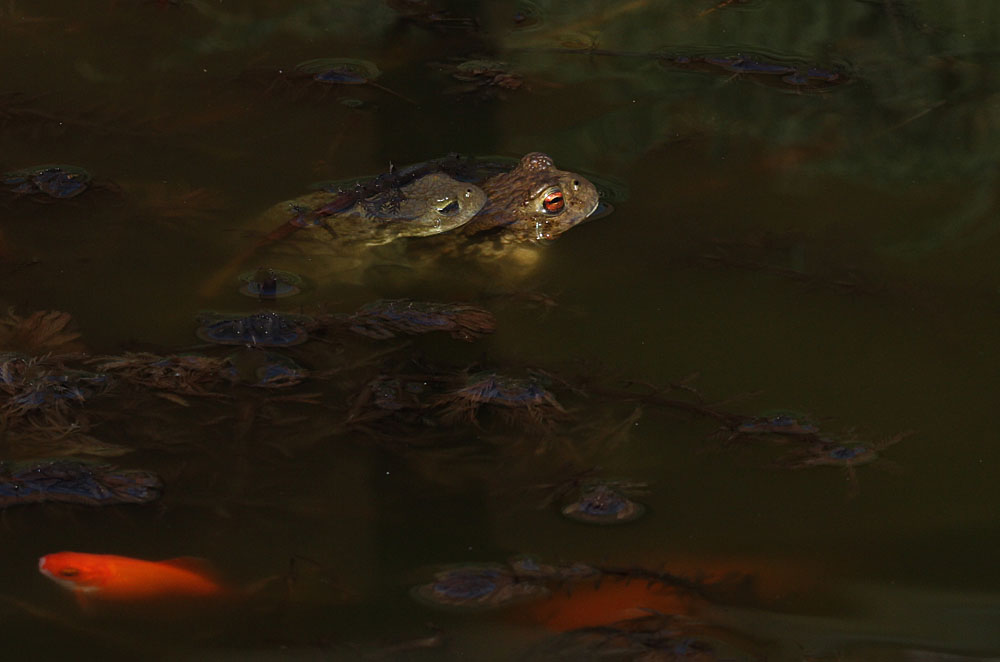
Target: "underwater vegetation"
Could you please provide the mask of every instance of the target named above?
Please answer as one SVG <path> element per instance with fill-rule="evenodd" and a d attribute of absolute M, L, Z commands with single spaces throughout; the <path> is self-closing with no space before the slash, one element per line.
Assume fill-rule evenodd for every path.
<path fill-rule="evenodd" d="M 75 197 L 86 191 L 91 181 L 91 176 L 87 171 L 73 166 L 43 165 L 3 174 L 1 182 L 14 197 L 33 197 L 39 200 L 44 196 L 56 199 L 66 199 Z"/>
<path fill-rule="evenodd" d="M 220 384 L 224 361 L 216 358 L 195 354 L 184 354 L 164 356 L 146 352 L 128 352 L 117 356 L 92 359 L 97 368 L 103 372 L 113 374 L 117 379 L 136 386 L 188 395 L 210 395 L 215 387 Z"/>
<path fill-rule="evenodd" d="M 84 346 L 80 341 L 81 334 L 77 331 L 71 315 L 61 311 L 37 311 L 24 318 L 9 308 L 5 316 L 0 317 L 0 348 L 5 351 L 17 351 L 33 354 L 53 353 L 58 354 L 68 354 L 84 350 Z"/>
<path fill-rule="evenodd" d="M 796 444 L 793 450 L 776 460 L 776 466 L 794 469 L 803 469 L 817 467 L 839 467 L 845 471 L 848 482 L 848 495 L 857 496 L 859 489 L 856 467 L 882 461 L 882 467 L 893 468 L 898 466 L 883 459 L 880 452 L 898 443 L 903 439 L 911 435 L 914 431 L 906 431 L 876 442 L 853 439 L 818 438 L 802 444 Z"/>
<path fill-rule="evenodd" d="M 338 320 L 352 332 L 368 337 L 381 340 L 403 335 L 414 335 L 437 331 L 446 332 L 453 338 L 470 342 L 495 331 L 496 320 L 492 313 L 480 307 L 464 303 L 424 302 L 402 299 L 398 300 L 380 300 L 363 305 L 358 311 Z"/>
<path fill-rule="evenodd" d="M 114 466 L 71 459 L 56 459 L 0 463 L 0 507 L 47 502 L 56 502 L 98 506 L 103 506 L 127 503 L 147 503 L 158 499 L 163 486 L 159 476 L 147 471 L 118 469 Z"/>
<path fill-rule="evenodd" d="M 478 610 L 496 608 L 510 605 L 518 601 L 545 596 L 548 592 L 542 584 L 523 580 L 506 568 L 499 565 L 462 565 L 436 572 L 432 583 L 415 587 L 411 593 L 414 598 L 429 605 L 467 610 Z"/>
<path fill-rule="evenodd" d="M 66 413 L 70 406 L 81 404 L 105 391 L 108 385 L 107 375 L 77 370 L 66 369 L 60 361 L 46 357 L 39 359 L 19 353 L 2 353 L 0 357 L 0 391 L 5 397 L 0 409 L 7 420 L 23 418 L 35 412 L 51 412 Z"/>
<path fill-rule="evenodd" d="M 610 484 L 602 483 L 594 483 L 580 487 L 580 493 L 577 499 L 563 507 L 560 511 L 564 516 L 580 522 L 596 524 L 616 524 L 628 522 L 640 518 L 646 509 L 643 505 L 631 500 L 621 491 Z"/>
<path fill-rule="evenodd" d="M 557 419 L 567 413 L 551 391 L 544 386 L 545 378 L 535 376 L 521 377 L 492 372 L 478 372 L 468 376 L 463 385 L 444 394 L 441 399 L 443 416 L 446 421 L 464 420 L 471 422 L 477 421 L 485 411 L 497 413 L 504 419 L 512 423 L 528 421 L 540 423 Z"/>
<path fill-rule="evenodd" d="M 230 355 L 225 360 L 226 367 L 222 370 L 221 374 L 235 383 L 241 383 L 262 388 L 286 388 L 300 383 L 308 377 L 309 373 L 292 359 L 277 353 L 248 348 Z"/>
<path fill-rule="evenodd" d="M 202 325 L 196 330 L 197 336 L 206 342 L 227 345 L 243 345 L 265 347 L 286 347 L 300 344 L 308 341 L 308 333 L 304 325 L 307 320 L 273 312 L 262 312 L 244 316 L 230 316 L 219 314 L 206 315 L 201 318 Z"/>

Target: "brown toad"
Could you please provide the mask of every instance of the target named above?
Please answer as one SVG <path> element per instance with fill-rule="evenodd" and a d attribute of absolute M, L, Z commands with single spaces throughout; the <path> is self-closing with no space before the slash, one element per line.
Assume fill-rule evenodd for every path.
<path fill-rule="evenodd" d="M 557 169 L 551 157 L 538 151 L 524 155 L 514 169 L 491 177 L 482 183 L 488 202 L 479 213 L 459 230 L 463 236 L 477 238 L 486 233 L 497 233 L 505 243 L 546 240 L 553 239 L 591 215 L 598 208 L 599 194 L 592 183 L 578 174 Z"/>
<path fill-rule="evenodd" d="M 416 174 L 415 182 L 397 187 L 407 201 L 421 202 L 414 219 L 406 220 L 403 208 L 390 210 L 388 222 L 375 223 L 371 217 L 373 206 L 382 207 L 381 199 L 396 190 L 394 183 L 387 191 L 354 200 L 349 193 L 316 192 L 276 206 L 264 214 L 261 227 L 297 226 L 303 228 L 269 244 L 270 258 L 281 258 L 283 267 L 297 269 L 317 281 L 398 278 L 411 285 L 415 279 L 439 271 L 443 260 L 456 258 L 480 263 L 497 277 L 520 277 L 539 259 L 538 242 L 554 239 L 592 214 L 599 204 L 599 194 L 593 183 L 578 174 L 557 169 L 549 156 L 536 152 L 523 156 L 515 167 L 500 172 L 501 165 L 492 161 L 451 157 L 409 166 L 390 175 L 389 183 Z M 417 195 L 414 186 L 433 183 L 432 189 L 456 193 L 450 197 L 425 201 L 426 196 Z M 346 195 L 353 206 L 325 211 Z M 503 257 L 505 267 L 499 273 L 492 259 Z M 452 212 L 447 223 L 436 221 L 441 212 Z M 308 264 L 285 264 L 297 256 Z M 392 241 L 409 236 L 409 242 Z"/>

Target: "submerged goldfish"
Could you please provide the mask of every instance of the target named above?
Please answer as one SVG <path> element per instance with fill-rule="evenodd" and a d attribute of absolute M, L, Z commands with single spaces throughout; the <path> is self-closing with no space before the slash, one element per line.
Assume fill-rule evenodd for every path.
<path fill-rule="evenodd" d="M 643 582 L 622 582 L 611 580 L 598 584 L 586 583 L 574 586 L 572 592 L 557 592 L 547 599 L 527 606 L 520 617 L 541 625 L 547 629 L 560 632 L 583 628 L 605 626 L 655 613 L 672 614 L 686 613 L 689 609 L 690 600 L 686 600 L 676 592 Z"/>
<path fill-rule="evenodd" d="M 649 579 L 649 575 L 638 573 L 631 580 L 628 575 L 599 582 L 579 582 L 571 586 L 571 590 L 554 592 L 548 598 L 528 604 L 512 616 L 516 620 L 527 621 L 556 632 L 607 626 L 653 614 L 695 615 L 704 602 L 692 594 Z M 751 600 L 757 605 L 790 598 L 808 590 L 821 574 L 806 564 L 787 559 L 687 559 L 674 557 L 668 564 L 672 571 L 682 576 L 697 577 L 700 584 L 723 600 Z"/>
<path fill-rule="evenodd" d="M 66 552 L 59 552 L 40 557 L 38 565 L 41 573 L 73 592 L 82 605 L 86 605 L 91 599 L 118 602 L 141 601 L 184 598 L 217 598 L 225 595 L 228 591 L 212 577 L 212 573 L 201 560 L 184 558 L 159 561 L 149 561 L 113 555 Z"/>

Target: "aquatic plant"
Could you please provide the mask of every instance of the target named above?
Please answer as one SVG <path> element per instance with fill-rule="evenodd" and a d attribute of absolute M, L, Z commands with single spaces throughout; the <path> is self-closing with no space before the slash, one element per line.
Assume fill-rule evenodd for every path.
<path fill-rule="evenodd" d="M 434 65 L 439 69 L 447 73 L 462 84 L 444 90 L 448 94 L 474 95 L 479 100 L 499 99 L 504 101 L 507 92 L 527 88 L 525 77 L 516 71 L 506 61 L 478 59 L 463 61 L 457 64 L 445 63 Z"/>
<path fill-rule="evenodd" d="M 15 353 L 0 354 L 0 393 L 5 396 L 0 403 L 0 412 L 11 418 L 20 418 L 37 411 L 43 412 L 64 410 L 71 404 L 80 404 L 101 392 L 109 385 L 108 375 L 67 369 L 58 362 L 51 359 L 30 357 Z"/>
<path fill-rule="evenodd" d="M 156 474 L 147 471 L 118 469 L 111 465 L 92 463 L 71 459 L 22 461 L 20 462 L 0 462 L 0 507 L 43 502 L 60 502 L 98 506 L 128 503 L 147 503 L 158 498 L 162 489 L 162 482 Z"/>
<path fill-rule="evenodd" d="M 741 421 L 735 421 L 727 428 L 731 433 L 727 441 L 731 441 L 743 437 L 761 437 L 782 440 L 815 440 L 820 438 L 820 428 L 811 421 L 807 415 L 789 411 L 770 412 L 755 416 L 748 417 Z"/>
<path fill-rule="evenodd" d="M 776 461 L 777 466 L 793 469 L 802 469 L 816 467 L 840 467 L 845 471 L 848 482 L 848 496 L 856 496 L 859 491 L 856 467 L 873 463 L 881 458 L 880 452 L 896 444 L 914 432 L 906 431 L 877 442 L 865 442 L 853 439 L 837 440 L 824 438 L 796 449 Z"/>
<path fill-rule="evenodd" d="M 297 74 L 311 76 L 312 80 L 322 84 L 335 85 L 368 85 L 401 99 L 409 103 L 414 104 L 412 100 L 374 81 L 381 76 L 381 72 L 375 64 L 369 61 L 349 58 L 319 58 L 300 63 L 294 68 Z"/>
<path fill-rule="evenodd" d="M 428 364 L 418 359 L 410 359 L 390 365 L 383 365 L 378 375 L 366 381 L 350 403 L 344 423 L 352 430 L 361 432 L 380 443 L 392 446 L 423 447 L 441 442 L 450 444 L 451 432 L 438 424 L 435 413 L 441 394 L 456 383 L 457 377 L 455 371 Z"/>
<path fill-rule="evenodd" d="M 75 197 L 86 191 L 93 177 L 85 170 L 74 166 L 60 165 L 43 165 L 10 172 L 3 174 L 0 182 L 14 197 L 36 197 L 45 196 L 56 199 L 66 199 Z"/>
<path fill-rule="evenodd" d="M 220 359 L 194 354 L 182 354 L 163 356 L 145 352 L 127 352 L 121 355 L 100 357 L 91 360 L 101 372 L 111 373 L 125 383 L 141 387 L 194 396 L 213 396 L 212 388 L 220 382 L 225 362 Z"/>
<path fill-rule="evenodd" d="M 0 317 L 0 350 L 25 352 L 29 354 L 37 354 L 48 353 L 65 354 L 82 351 L 85 347 L 79 340 L 81 334 L 73 329 L 74 323 L 69 313 L 58 311 L 37 311 L 24 318 L 17 314 L 10 308 L 5 316 Z"/>
<path fill-rule="evenodd" d="M 420 410 L 429 406 L 426 397 L 431 390 L 428 386 L 428 382 L 422 379 L 420 375 L 383 375 L 378 376 L 367 383 L 362 393 L 352 406 L 349 419 L 357 419 L 363 410 L 372 407 L 387 412 L 394 412 L 406 409 Z"/>
<path fill-rule="evenodd" d="M 629 521 L 643 515 L 645 507 L 632 501 L 627 497 L 648 493 L 648 484 L 644 482 L 599 477 L 599 467 L 591 467 L 548 482 L 530 486 L 531 492 L 543 494 L 543 498 L 538 502 L 538 508 L 547 508 L 555 503 L 560 504 L 560 510 L 563 515 L 579 521 L 589 521 L 595 523 L 613 523 L 617 521 Z"/>
<path fill-rule="evenodd" d="M 356 312 L 343 319 L 343 323 L 354 333 L 377 339 L 394 338 L 397 334 L 414 335 L 437 331 L 447 332 L 454 338 L 469 342 L 496 330 L 496 320 L 492 313 L 480 307 L 464 303 L 424 302 L 407 299 L 380 300 L 366 304 Z"/>
<path fill-rule="evenodd" d="M 476 422 L 483 410 L 495 412 L 510 424 L 547 424 L 568 414 L 552 393 L 546 389 L 541 376 L 516 377 L 495 372 L 487 371 L 473 374 L 466 377 L 464 385 L 443 395 L 440 399 L 442 418 L 451 422 L 462 420 Z"/>
<path fill-rule="evenodd" d="M 206 314 L 198 317 L 202 325 L 196 331 L 197 336 L 207 342 L 226 345 L 242 345 L 266 347 L 291 346 L 303 343 L 309 340 L 305 325 L 309 320 L 302 316 L 283 314 L 272 312 L 261 312 L 245 316 L 218 314 Z"/>
<path fill-rule="evenodd" d="M 275 353 L 252 348 L 229 355 L 225 360 L 225 366 L 222 371 L 222 375 L 231 381 L 263 388 L 283 388 L 301 383 L 308 375 L 307 371 L 288 357 Z"/>
<path fill-rule="evenodd" d="M 481 610 L 498 608 L 529 599 L 544 597 L 548 592 L 543 584 L 518 577 L 500 564 L 463 564 L 436 572 L 432 582 L 415 587 L 411 592 L 412 596 L 422 603 L 437 607 L 445 607 L 466 610 Z"/>
<path fill-rule="evenodd" d="M 644 506 L 631 500 L 620 490 L 609 484 L 599 482 L 583 486 L 577 499 L 561 508 L 560 512 L 566 517 L 581 522 L 593 524 L 617 524 L 629 522 L 639 518 L 644 514 L 645 510 Z"/>
<path fill-rule="evenodd" d="M 377 66 L 370 61 L 347 58 L 319 58 L 299 63 L 295 68 L 297 72 L 313 75 L 315 79 L 325 82 L 348 84 L 362 84 L 380 77 L 381 73 Z"/>
<path fill-rule="evenodd" d="M 508 560 L 507 565 L 516 576 L 522 579 L 531 579 L 554 583 L 578 582 L 589 579 L 594 579 L 600 576 L 599 570 L 593 566 L 582 562 L 562 563 L 551 564 L 542 562 L 538 558 L 528 555 L 519 555 Z"/>
<path fill-rule="evenodd" d="M 538 659 L 583 659 L 602 658 L 636 660 L 647 662 L 661 661 L 712 662 L 724 659 L 738 659 L 717 656 L 716 647 L 705 634 L 713 635 L 726 634 L 723 629 L 709 625 L 681 614 L 660 613 L 649 610 L 642 610 L 649 612 L 642 615 L 606 624 L 575 628 L 559 635 L 537 647 Z M 527 659 L 535 659 L 530 654 Z"/>
<path fill-rule="evenodd" d="M 13 434 L 8 434 L 4 442 L 4 455 L 7 460 L 45 457 L 49 458 L 81 455 L 107 458 L 120 456 L 133 452 L 134 448 L 104 441 L 84 432 L 91 427 L 84 418 L 81 423 L 81 417 L 74 417 L 73 421 L 55 425 L 55 417 L 50 414 L 44 421 L 32 420 L 26 425 L 19 426 Z"/>

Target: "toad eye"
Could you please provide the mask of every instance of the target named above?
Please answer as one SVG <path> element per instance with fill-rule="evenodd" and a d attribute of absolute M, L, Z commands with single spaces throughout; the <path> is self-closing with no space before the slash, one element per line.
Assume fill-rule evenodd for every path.
<path fill-rule="evenodd" d="M 554 214 L 563 210 L 564 206 L 564 199 L 562 191 L 559 189 L 554 189 L 546 193 L 542 201 L 542 207 L 547 213 Z"/>
<path fill-rule="evenodd" d="M 68 577 L 73 577 L 79 575 L 79 569 L 74 567 L 65 567 L 60 570 L 59 573 L 61 576 Z"/>

